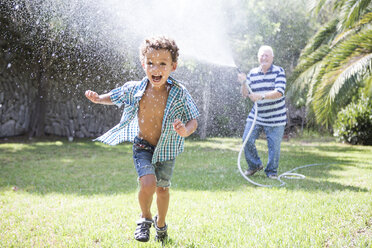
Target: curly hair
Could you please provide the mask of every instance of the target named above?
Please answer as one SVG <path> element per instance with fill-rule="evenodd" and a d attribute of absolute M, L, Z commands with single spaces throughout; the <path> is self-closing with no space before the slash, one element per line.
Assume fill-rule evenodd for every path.
<path fill-rule="evenodd" d="M 179 54 L 179 49 L 174 40 L 168 37 L 162 36 L 160 36 L 156 37 L 152 37 L 144 40 L 144 41 L 140 47 L 140 59 L 143 64 L 146 54 L 147 53 L 152 50 L 158 50 L 162 49 L 167 50 L 171 53 L 172 61 L 173 62 L 177 62 Z"/>

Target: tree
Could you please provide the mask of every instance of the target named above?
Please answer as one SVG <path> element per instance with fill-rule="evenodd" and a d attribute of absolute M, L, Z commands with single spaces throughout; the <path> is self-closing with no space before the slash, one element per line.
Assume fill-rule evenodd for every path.
<path fill-rule="evenodd" d="M 12 26 L 16 31 L 20 37 L 17 44 L 18 48 L 15 50 L 20 50 L 27 58 L 25 63 L 28 63 L 27 67 L 35 72 L 37 93 L 33 102 L 35 107 L 31 116 L 29 131 L 29 136 L 40 136 L 44 135 L 45 120 L 47 108 L 47 102 L 50 85 L 48 78 L 50 74 L 50 68 L 58 54 L 63 52 L 63 46 L 58 45 L 58 41 L 63 39 L 65 26 L 62 17 L 53 14 L 53 12 L 43 12 L 42 10 L 45 4 L 50 2 L 41 0 L 30 2 L 21 0 L 7 2 L 4 6 L 8 10 L 4 12 L 12 22 Z"/>
<path fill-rule="evenodd" d="M 303 47 L 305 46 L 308 39 L 314 32 L 311 20 L 306 11 L 305 4 L 306 0 L 290 0 L 286 1 L 278 0 L 267 1 L 261 0 L 237 0 L 235 5 L 233 5 L 231 11 L 229 19 L 233 20 L 230 32 L 235 53 L 237 63 L 242 70 L 246 71 L 258 65 L 257 58 L 257 54 L 258 50 L 261 45 L 269 45 L 273 47 L 275 55 L 274 62 L 284 68 L 288 75 L 292 71 Z"/>
<path fill-rule="evenodd" d="M 104 11 L 100 11 L 100 4 L 89 6 L 83 1 L 45 0 L 29 1 L 25 0 L 13 0 L 2 3 L 0 10 L 0 21 L 6 25 L 1 27 L 7 35 L 6 40 L 8 53 L 12 55 L 14 62 L 23 61 L 17 64 L 19 71 L 28 71 L 32 89 L 36 89 L 36 93 L 29 94 L 31 101 L 29 126 L 27 131 L 29 136 L 42 136 L 48 132 L 48 120 L 51 110 L 51 101 L 64 104 L 71 99 L 73 92 L 67 88 L 76 90 L 81 82 L 87 81 L 89 82 L 100 81 L 111 84 L 119 75 L 122 77 L 132 73 L 133 64 L 127 62 L 130 56 L 124 51 L 118 49 L 117 39 L 101 39 L 107 35 L 104 23 Z M 105 87 L 97 83 L 97 89 Z M 30 82 L 23 82 L 24 86 Z M 56 85 L 63 86 L 56 89 Z M 123 74 L 124 69 L 128 71 Z"/>
<path fill-rule="evenodd" d="M 322 19 L 323 25 L 309 41 L 307 45 L 302 52 L 297 66 L 289 81 L 289 94 L 293 101 L 301 101 L 301 98 L 306 99 L 309 114 L 314 116 L 316 123 L 328 127 L 332 126 L 335 120 L 337 113 L 351 101 L 352 97 L 358 94 L 358 88 L 364 88 L 367 95 L 372 95 L 372 79 L 371 75 L 372 65 L 372 32 L 371 28 L 372 20 L 372 9 L 371 0 L 319 0 L 314 2 L 312 9 L 312 13 Z"/>

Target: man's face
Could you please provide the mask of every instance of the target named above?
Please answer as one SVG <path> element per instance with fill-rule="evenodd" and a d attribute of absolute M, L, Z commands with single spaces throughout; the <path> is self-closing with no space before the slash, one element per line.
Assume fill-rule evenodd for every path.
<path fill-rule="evenodd" d="M 271 51 L 272 50 L 267 49 L 263 49 L 259 51 L 258 55 L 258 59 L 261 66 L 261 67 L 268 68 L 272 65 L 273 61 L 273 55 Z"/>
<path fill-rule="evenodd" d="M 164 86 L 171 72 L 175 70 L 177 66 L 177 63 L 172 61 L 171 54 L 168 50 L 161 49 L 159 50 L 151 50 L 145 54 L 144 64 L 142 64 L 146 74 L 149 79 L 151 84 L 155 87 L 159 87 Z"/>

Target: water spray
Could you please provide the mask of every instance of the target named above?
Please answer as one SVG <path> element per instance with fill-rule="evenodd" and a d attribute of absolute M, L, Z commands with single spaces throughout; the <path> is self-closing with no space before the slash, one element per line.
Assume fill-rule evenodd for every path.
<path fill-rule="evenodd" d="M 243 142 L 243 143 L 239 152 L 237 163 L 240 174 L 242 175 L 244 179 L 253 184 L 260 187 L 275 187 L 275 186 L 274 185 L 270 185 L 262 184 L 255 182 L 245 175 L 241 167 L 240 160 L 241 160 L 241 156 L 244 150 L 244 148 L 255 126 L 258 112 L 257 109 L 258 109 L 257 102 L 254 102 L 254 108 L 256 109 L 253 121 L 250 129 L 246 137 Z M 285 185 L 286 183 L 280 178 L 293 179 L 305 179 L 305 176 L 301 174 L 295 173 L 293 172 L 295 171 L 299 169 L 300 169 L 313 166 L 325 165 L 329 165 L 329 163 L 315 163 L 317 164 L 312 164 L 300 166 L 288 171 L 283 173 L 279 175 L 277 179 L 281 184 L 277 186 L 276 187 L 280 187 Z M 253 93 L 251 89 L 248 84 L 246 85 L 250 94 Z M 242 71 L 236 66 L 238 73 L 242 73 Z"/>

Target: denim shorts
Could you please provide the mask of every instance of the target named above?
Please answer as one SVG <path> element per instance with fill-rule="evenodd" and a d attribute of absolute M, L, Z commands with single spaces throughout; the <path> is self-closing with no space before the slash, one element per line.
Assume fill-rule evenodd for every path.
<path fill-rule="evenodd" d="M 155 146 L 153 146 L 146 141 L 138 137 L 134 138 L 133 151 L 133 158 L 135 167 L 139 178 L 143 176 L 151 174 L 156 176 L 157 183 L 157 187 L 170 187 L 171 183 L 171 179 L 173 171 L 175 164 L 175 159 L 170 160 L 161 162 L 157 162 L 156 164 L 152 164 L 152 159 L 155 148 Z"/>

